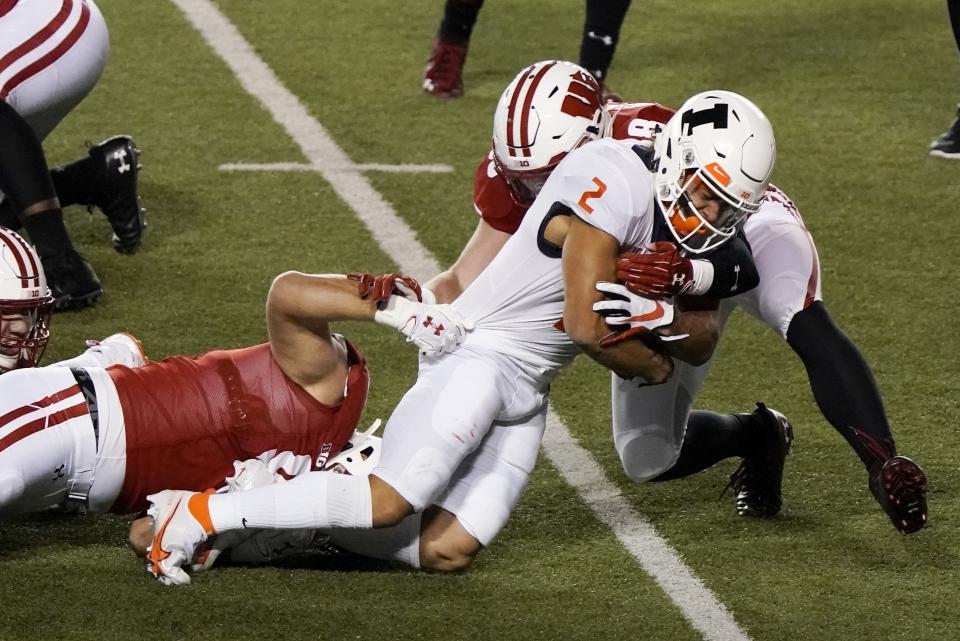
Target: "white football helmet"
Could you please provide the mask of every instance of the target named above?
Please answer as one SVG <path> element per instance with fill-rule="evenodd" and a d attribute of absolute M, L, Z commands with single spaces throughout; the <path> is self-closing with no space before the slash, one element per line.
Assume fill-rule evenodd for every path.
<path fill-rule="evenodd" d="M 54 301 L 48 286 L 40 260 L 34 248 L 18 234 L 0 226 L 0 373 L 19 368 L 37 366 L 49 339 L 49 323 Z"/>
<path fill-rule="evenodd" d="M 713 249 L 732 237 L 745 216 L 758 210 L 760 201 L 767 189 L 775 161 L 775 142 L 772 128 L 767 118 L 753 102 L 735 93 L 727 91 L 708 91 L 689 98 L 655 137 L 654 144 L 656 198 L 676 240 L 687 251 L 697 254 Z M 718 215 L 707 217 L 693 205 L 690 195 L 695 189 L 705 189 L 722 202 Z"/>
<path fill-rule="evenodd" d="M 603 103 L 600 86 L 592 75 L 581 67 L 569 62 L 549 60 L 535 63 L 519 73 L 502 93 L 494 116 L 493 139 L 494 161 L 497 169 L 506 180 L 514 201 L 528 205 L 536 196 L 552 170 L 566 154 L 587 142 L 599 138 L 606 127 L 607 115 Z"/>

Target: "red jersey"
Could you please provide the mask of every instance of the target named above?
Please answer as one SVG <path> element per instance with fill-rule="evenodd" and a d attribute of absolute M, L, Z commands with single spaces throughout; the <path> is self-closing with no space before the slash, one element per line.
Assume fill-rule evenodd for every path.
<path fill-rule="evenodd" d="M 484 158 L 477 169 L 474 186 L 474 205 L 477 212 L 485 222 L 495 229 L 510 234 L 515 233 L 529 206 L 516 203 L 511 196 L 506 181 L 496 168 L 492 149 Z M 606 136 L 619 140 L 632 139 L 640 141 L 650 141 L 656 126 L 667 122 L 676 111 L 656 103 L 611 103 L 604 106 L 610 119 Z"/>
<path fill-rule="evenodd" d="M 369 378 L 364 356 L 347 341 L 349 367 L 344 398 L 336 407 L 324 405 L 287 377 L 272 356 L 269 344 L 228 351 L 213 351 L 198 357 L 172 357 L 134 369 L 118 365 L 109 369 L 123 412 L 126 440 L 126 472 L 122 487 L 111 511 L 117 513 L 138 512 L 146 507 L 146 495 L 165 489 L 189 489 L 197 491 L 221 485 L 225 477 L 233 473 L 233 461 L 249 459 L 271 448 L 311 456 L 315 469 L 322 468 L 328 459 L 338 453 L 354 431 L 365 403 Z"/>

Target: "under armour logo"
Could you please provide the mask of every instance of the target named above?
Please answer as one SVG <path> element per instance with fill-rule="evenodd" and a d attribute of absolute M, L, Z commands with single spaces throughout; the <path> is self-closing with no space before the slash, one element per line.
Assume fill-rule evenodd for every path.
<path fill-rule="evenodd" d="M 126 150 L 123 149 L 113 152 L 112 157 L 119 162 L 118 168 L 118 172 L 122 174 L 131 169 L 131 164 L 127 163 L 126 160 L 127 154 Z"/>
<path fill-rule="evenodd" d="M 437 325 L 433 323 L 433 316 L 427 316 L 423 323 L 424 328 L 429 327 L 434 328 L 434 335 L 440 336 L 442 332 L 445 328 L 442 324 Z"/>
<path fill-rule="evenodd" d="M 55 477 L 54 475 L 53 482 L 65 476 L 65 464 L 62 465 L 55 469 L 54 471 Z"/>
<path fill-rule="evenodd" d="M 613 46 L 613 38 L 608 35 L 601 35 L 596 33 L 592 31 L 588 31 L 587 34 L 588 37 L 594 40 L 598 40 L 607 46 Z"/>
<path fill-rule="evenodd" d="M 672 284 L 678 286 L 683 286 L 686 278 L 685 274 L 677 273 L 673 275 Z"/>
<path fill-rule="evenodd" d="M 735 276 L 735 280 L 733 285 L 730 291 L 732 292 L 737 291 L 738 287 L 739 277 L 741 269 L 739 265 L 735 265 L 733 269 Z"/>

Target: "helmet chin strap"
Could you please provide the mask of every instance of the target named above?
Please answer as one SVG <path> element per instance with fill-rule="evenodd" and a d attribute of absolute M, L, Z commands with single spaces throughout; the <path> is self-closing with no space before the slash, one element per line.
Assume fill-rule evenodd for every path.
<path fill-rule="evenodd" d="M 15 356 L 9 356 L 0 354 L 0 373 L 4 373 L 16 369 L 20 359 L 19 355 Z"/>

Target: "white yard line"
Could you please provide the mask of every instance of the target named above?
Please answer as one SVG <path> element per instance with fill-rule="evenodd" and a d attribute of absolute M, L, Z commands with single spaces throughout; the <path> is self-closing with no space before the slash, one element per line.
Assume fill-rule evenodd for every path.
<path fill-rule="evenodd" d="M 376 240 L 402 271 L 423 278 L 439 273 L 440 266 L 430 252 L 421 245 L 410 228 L 362 175 L 363 166 L 354 164 L 293 94 L 286 89 L 227 18 L 208 0 L 171 0 L 181 10 L 212 48 L 228 65 L 248 92 L 259 100 L 302 150 L 304 155 L 368 227 Z M 641 566 L 662 588 L 692 626 L 709 641 L 749 641 L 749 637 L 712 592 L 700 581 L 646 519 L 633 510 L 615 485 L 608 480 L 590 454 L 575 441 L 559 416 L 550 410 L 543 447 L 551 462 L 602 522 L 608 526 Z"/>
<path fill-rule="evenodd" d="M 377 171 L 389 173 L 449 173 L 454 170 L 450 165 L 440 164 L 401 164 L 397 165 L 374 163 L 357 164 L 351 163 L 346 166 L 339 166 L 328 164 L 318 165 L 303 163 L 284 162 L 280 163 L 227 163 L 219 166 L 220 171 L 279 171 L 312 172 L 322 174 L 326 171 L 345 171 L 354 172 Z"/>

